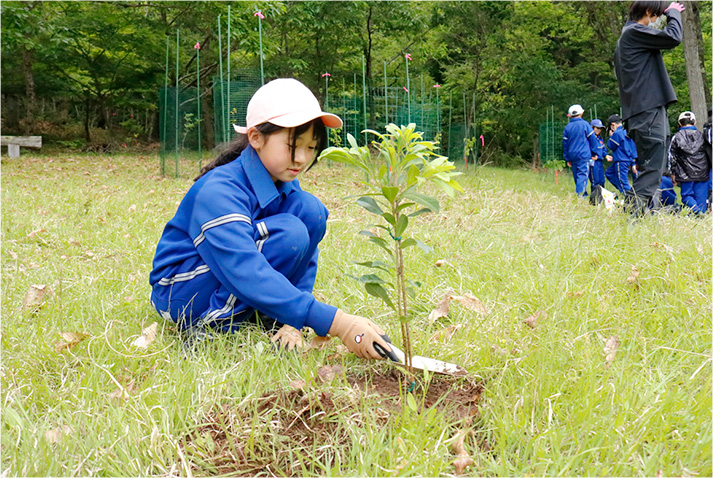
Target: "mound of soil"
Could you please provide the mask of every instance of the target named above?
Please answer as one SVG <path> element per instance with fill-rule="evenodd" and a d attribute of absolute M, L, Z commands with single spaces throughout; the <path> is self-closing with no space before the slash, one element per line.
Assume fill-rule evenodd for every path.
<path fill-rule="evenodd" d="M 333 454 L 344 451 L 345 444 L 351 443 L 349 428 L 345 424 L 345 417 L 367 426 L 385 426 L 392 417 L 402 413 L 402 400 L 410 387 L 415 398 L 426 409 L 435 408 L 443 413 L 449 423 L 456 425 L 470 422 L 478 412 L 478 402 L 484 387 L 481 383 L 435 375 L 428 384 L 407 382 L 399 371 L 393 370 L 387 373 L 362 376 L 345 376 L 354 393 L 324 386 L 318 383 L 303 387 L 277 390 L 266 394 L 237 409 L 226 406 L 212 412 L 184 441 L 187 456 L 196 475 L 264 476 L 283 475 L 287 476 L 324 475 L 324 466 L 332 466 L 338 461 Z M 379 410 L 372 410 L 366 418 L 355 397 L 363 394 L 374 395 L 379 404 Z M 304 463 L 304 457 L 309 457 L 309 463 Z"/>
<path fill-rule="evenodd" d="M 466 379 L 455 379 L 442 375 L 433 375 L 430 382 L 426 385 L 417 381 L 415 386 L 407 381 L 404 375 L 395 370 L 383 374 L 377 374 L 370 377 L 347 377 L 348 382 L 355 388 L 378 394 L 383 398 L 390 399 L 397 408 L 401 408 L 400 398 L 410 390 L 416 397 L 423 398 L 423 408 L 430 408 L 434 407 L 440 411 L 444 411 L 453 422 L 471 418 L 478 413 L 478 402 L 483 390 L 483 384 L 479 382 L 472 382 Z"/>

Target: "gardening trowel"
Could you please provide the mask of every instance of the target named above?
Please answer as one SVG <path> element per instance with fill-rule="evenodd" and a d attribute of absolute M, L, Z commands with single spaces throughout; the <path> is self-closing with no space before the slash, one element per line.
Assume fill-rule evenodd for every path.
<path fill-rule="evenodd" d="M 411 366 L 415 368 L 431 372 L 452 375 L 464 375 L 468 372 L 462 367 L 455 364 L 429 358 L 420 356 L 413 356 Z M 389 344 L 391 350 L 387 351 L 376 342 L 372 343 L 375 349 L 382 357 L 386 357 L 394 362 L 405 365 L 406 363 L 404 352 L 391 343 L 388 338 L 382 335 Z"/>

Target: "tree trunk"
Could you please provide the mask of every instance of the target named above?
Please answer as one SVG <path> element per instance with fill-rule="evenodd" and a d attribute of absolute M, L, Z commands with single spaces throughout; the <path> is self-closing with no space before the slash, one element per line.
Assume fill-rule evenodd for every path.
<path fill-rule="evenodd" d="M 372 56 L 373 34 L 372 26 L 373 4 L 369 3 L 369 9 L 366 26 L 368 39 L 365 51 L 365 61 L 366 83 L 368 90 L 368 104 L 371 105 L 369 119 L 369 127 L 375 127 L 376 124 L 374 102 L 374 93 L 372 87 Z"/>
<path fill-rule="evenodd" d="M 705 64 L 706 55 L 705 46 L 702 35 L 700 16 L 700 8 L 698 2 L 691 2 L 692 13 L 695 17 L 697 38 L 700 62 L 700 66 L 703 77 L 704 90 L 706 99 L 706 102 L 710 107 L 712 99 L 711 98 L 710 80 L 707 76 L 707 70 Z"/>
<path fill-rule="evenodd" d="M 213 116 L 214 112 L 213 107 L 213 102 L 209 100 L 210 96 L 206 94 L 201 94 L 201 110 L 202 122 L 200 126 L 202 129 L 202 139 L 203 145 L 207 145 L 209 149 L 213 149 L 216 145 L 214 133 L 214 129 Z"/>
<path fill-rule="evenodd" d="M 695 2 L 686 2 L 687 6 L 682 15 L 684 52 L 686 64 L 686 70 L 692 111 L 696 116 L 698 125 L 701 126 L 707 116 L 707 105 L 705 91 L 704 68 L 702 71 L 702 65 L 703 59 L 699 57 L 699 48 L 698 39 L 701 35 L 700 14 L 697 6 L 693 7 Z"/>
<path fill-rule="evenodd" d="M 35 125 L 36 99 L 35 85 L 33 72 L 34 54 L 34 50 L 23 48 L 21 48 L 22 54 L 22 66 L 25 82 L 25 88 L 27 101 L 26 106 L 25 119 L 22 123 L 23 134 L 30 134 Z"/>
<path fill-rule="evenodd" d="M 90 130 L 89 126 L 90 116 L 90 98 L 87 96 L 85 99 L 85 116 L 84 123 L 85 139 L 87 146 L 91 141 Z"/>

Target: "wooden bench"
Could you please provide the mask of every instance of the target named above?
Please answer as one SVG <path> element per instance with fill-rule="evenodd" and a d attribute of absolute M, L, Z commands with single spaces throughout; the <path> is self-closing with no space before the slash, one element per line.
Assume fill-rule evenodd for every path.
<path fill-rule="evenodd" d="M 8 153 L 10 158 L 16 158 L 20 156 L 20 146 L 25 147 L 39 149 L 42 147 L 42 136 L 0 136 L 0 146 L 8 146 Z"/>

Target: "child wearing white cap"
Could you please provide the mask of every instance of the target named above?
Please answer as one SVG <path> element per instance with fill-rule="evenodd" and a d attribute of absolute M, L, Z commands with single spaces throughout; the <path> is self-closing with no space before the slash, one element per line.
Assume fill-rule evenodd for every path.
<path fill-rule="evenodd" d="M 262 86 L 249 101 L 245 127 L 234 126 L 240 136 L 218 158 L 204 168 L 181 202 L 175 215 L 167 224 L 158 243 L 150 278 L 152 303 L 162 317 L 178 324 L 187 337 L 186 345 L 190 347 L 209 336 L 208 329 L 234 333 L 245 322 L 256 321 L 283 327 L 271 338 L 277 345 L 290 350 L 302 346 L 301 328 L 309 326 L 320 336 L 338 336 L 350 351 L 364 358 L 382 358 L 373 345 L 379 344 L 383 350 L 390 350 L 388 338 L 380 327 L 370 320 L 346 313 L 336 307 L 318 301 L 312 294 L 318 266 L 318 245 L 326 231 L 327 210 L 320 200 L 301 189 L 297 178 L 312 167 L 326 144 L 326 127 L 342 127 L 342 120 L 337 116 L 323 111 L 312 92 L 296 79 L 276 79 Z"/>
<path fill-rule="evenodd" d="M 598 147 L 593 129 L 582 117 L 584 111 L 580 104 L 575 104 L 570 107 L 567 115 L 570 119 L 563 132 L 563 154 L 567 165 L 571 167 L 575 183 L 576 195 L 583 197 L 587 196 L 586 190 L 589 174 L 589 168 L 590 160 L 595 160 L 597 156 Z"/>
<path fill-rule="evenodd" d="M 680 186 L 682 203 L 696 213 L 701 214 L 707 211 L 708 183 L 711 166 L 711 159 L 708 152 L 703 134 L 696 127 L 696 119 L 694 113 L 687 111 L 679 115 L 678 122 L 680 129 L 672 138 L 669 151 L 669 156 L 672 180 Z"/>

